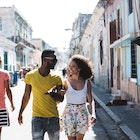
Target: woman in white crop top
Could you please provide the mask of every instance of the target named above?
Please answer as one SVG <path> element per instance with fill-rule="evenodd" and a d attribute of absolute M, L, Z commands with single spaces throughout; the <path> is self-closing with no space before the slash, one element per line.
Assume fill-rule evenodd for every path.
<path fill-rule="evenodd" d="M 95 105 L 94 100 L 92 94 L 91 82 L 90 79 L 93 75 L 92 65 L 88 59 L 80 55 L 74 55 L 70 60 L 67 70 L 67 78 L 64 82 L 64 86 L 66 90 L 66 94 L 65 92 L 66 98 L 66 106 L 63 113 L 62 117 L 63 127 L 67 136 L 69 140 L 83 140 L 85 133 L 87 130 L 89 125 L 92 126 L 95 124 L 96 118 L 95 109 Z M 86 105 L 87 100 L 87 98 L 89 103 L 91 111 L 91 114 L 88 113 Z"/>

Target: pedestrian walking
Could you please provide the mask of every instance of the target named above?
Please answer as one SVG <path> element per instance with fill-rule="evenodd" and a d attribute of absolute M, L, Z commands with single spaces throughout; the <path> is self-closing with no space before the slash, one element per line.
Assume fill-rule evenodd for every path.
<path fill-rule="evenodd" d="M 67 77 L 65 81 L 64 80 L 64 85 L 66 92 L 65 91 L 66 99 L 66 105 L 63 113 L 61 117 L 62 124 L 66 134 L 69 140 L 83 140 L 85 134 L 88 129 L 89 125 L 92 126 L 94 125 L 96 120 L 95 107 L 94 99 L 92 96 L 92 91 L 90 78 L 94 75 L 93 74 L 92 66 L 89 60 L 83 56 L 79 55 L 73 55 L 69 62 L 67 72 Z M 91 111 L 89 117 L 89 113 L 88 110 L 86 106 L 86 101 L 88 100 L 90 107 Z"/>
<path fill-rule="evenodd" d="M 66 68 L 63 68 L 62 71 L 63 78 L 65 78 L 66 72 Z"/>
<path fill-rule="evenodd" d="M 50 140 L 59 140 L 60 129 L 59 120 L 59 116 L 57 108 L 57 102 L 53 97 L 51 94 L 45 94 L 46 92 L 51 90 L 53 87 L 62 85 L 62 80 L 60 76 L 56 74 L 55 73 L 55 72 L 51 70 L 55 67 L 57 61 L 54 50 L 44 50 L 42 53 L 41 58 L 42 62 L 41 66 L 37 69 L 31 71 L 26 74 L 24 81 L 26 83 L 24 95 L 23 95 L 21 107 L 19 113 L 18 120 L 19 124 L 23 124 L 23 118 L 22 116 L 23 112 L 27 105 L 30 98 L 31 90 L 32 92 L 33 97 L 32 110 L 32 139 L 35 140 L 43 140 L 44 138 L 45 132 L 47 132 Z M 60 100 L 61 102 L 63 98 L 60 94 Z"/>
<path fill-rule="evenodd" d="M 6 106 L 6 101 L 5 103 L 6 96 L 6 94 L 10 102 L 11 106 L 11 110 L 14 111 L 15 107 L 14 106 L 12 94 L 12 92 L 10 88 L 9 82 L 10 78 L 9 72 L 6 70 L 0 69 L 0 140 L 1 140 L 2 131 L 2 127 L 7 126 L 11 125 L 10 124 L 10 122 L 8 110 Z"/>

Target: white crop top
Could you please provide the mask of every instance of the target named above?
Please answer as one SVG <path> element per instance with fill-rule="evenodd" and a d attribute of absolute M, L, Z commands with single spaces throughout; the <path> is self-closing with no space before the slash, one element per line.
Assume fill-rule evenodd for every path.
<path fill-rule="evenodd" d="M 67 80 L 66 80 L 68 87 L 68 88 L 66 92 L 66 97 L 67 103 L 76 104 L 81 104 L 86 103 L 87 88 L 87 79 L 85 82 L 84 88 L 81 90 L 77 90 L 73 89 L 69 81 Z"/>

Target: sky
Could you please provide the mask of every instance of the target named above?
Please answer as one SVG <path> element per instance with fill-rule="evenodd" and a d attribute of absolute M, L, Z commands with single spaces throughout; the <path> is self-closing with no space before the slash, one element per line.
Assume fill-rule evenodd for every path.
<path fill-rule="evenodd" d="M 0 6 L 12 6 L 14 5 L 31 26 L 33 30 L 33 38 L 40 38 L 42 39 L 48 44 L 52 47 L 58 47 L 59 49 L 63 49 L 68 48 L 72 33 L 72 31 L 65 31 L 65 29 L 69 28 L 71 29 L 73 23 L 80 13 L 85 14 L 92 14 L 96 5 L 99 0 L 0 0 Z"/>

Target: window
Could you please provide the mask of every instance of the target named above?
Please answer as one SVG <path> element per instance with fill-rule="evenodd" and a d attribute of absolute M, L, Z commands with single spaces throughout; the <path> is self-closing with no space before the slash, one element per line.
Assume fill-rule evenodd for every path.
<path fill-rule="evenodd" d="M 110 24 L 110 44 L 111 44 L 115 41 L 119 39 L 120 39 L 121 35 L 121 21 L 120 14 L 120 10 L 119 8 L 116 12 L 116 19 L 112 20 L 109 24 Z"/>
<path fill-rule="evenodd" d="M 116 20 L 112 21 L 110 23 L 110 44 L 112 44 L 116 39 Z"/>
<path fill-rule="evenodd" d="M 116 22 L 117 26 L 116 24 L 117 32 L 116 30 L 117 34 L 116 36 L 118 40 L 121 36 L 120 27 L 120 21 L 121 23 L 120 16 L 120 10 L 118 8 L 117 13 L 117 24 Z"/>
<path fill-rule="evenodd" d="M 0 30 L 2 30 L 2 18 L 0 16 Z"/>
<path fill-rule="evenodd" d="M 131 78 L 137 78 L 137 68 L 136 55 L 136 46 L 133 44 L 131 44 Z"/>
<path fill-rule="evenodd" d="M 103 41 L 101 39 L 100 44 L 100 60 L 101 66 L 103 63 L 103 47 L 102 43 Z"/>
<path fill-rule="evenodd" d="M 129 11 L 128 10 L 128 14 L 131 14 L 133 12 L 132 1 L 133 0 L 128 0 L 128 5 L 129 3 L 128 7 Z"/>
<path fill-rule="evenodd" d="M 4 52 L 4 69 L 7 70 L 8 70 L 8 52 Z"/>

